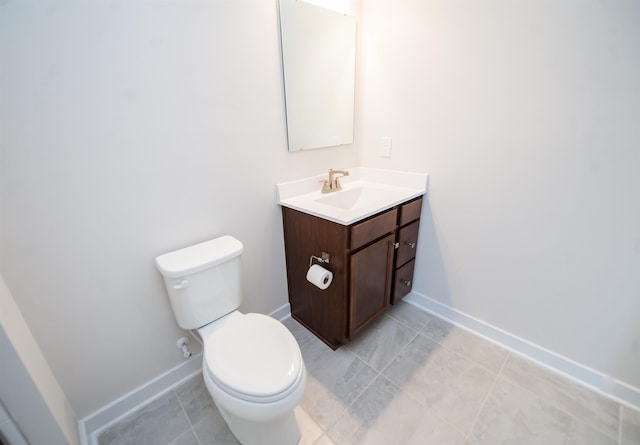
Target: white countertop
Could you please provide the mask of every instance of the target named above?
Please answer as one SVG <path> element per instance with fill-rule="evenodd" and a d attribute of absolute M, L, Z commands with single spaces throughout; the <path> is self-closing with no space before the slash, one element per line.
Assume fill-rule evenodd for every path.
<path fill-rule="evenodd" d="M 276 185 L 278 194 L 278 204 L 293 209 L 344 225 L 349 225 L 408 200 L 425 194 L 427 190 L 428 178 L 427 174 L 359 167 L 348 168 L 349 176 L 340 177 L 341 190 L 325 194 L 321 193 L 322 186 L 321 182 L 328 178 L 328 173 L 298 180 L 280 183 Z"/>

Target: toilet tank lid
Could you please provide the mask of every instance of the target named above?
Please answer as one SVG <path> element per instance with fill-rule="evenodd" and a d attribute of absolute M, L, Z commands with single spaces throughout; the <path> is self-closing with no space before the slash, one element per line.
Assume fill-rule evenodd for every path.
<path fill-rule="evenodd" d="M 241 242 L 235 238 L 227 235 L 208 241 L 184 248 L 165 254 L 161 255 L 156 258 L 156 264 L 161 273 L 165 276 L 174 278 L 186 276 L 220 264 L 241 254 L 243 250 L 243 246 Z"/>

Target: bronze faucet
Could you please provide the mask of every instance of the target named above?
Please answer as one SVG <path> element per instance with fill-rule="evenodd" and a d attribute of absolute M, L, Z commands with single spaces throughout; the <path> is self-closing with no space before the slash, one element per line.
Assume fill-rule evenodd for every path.
<path fill-rule="evenodd" d="M 343 189 L 339 181 L 339 177 L 348 176 L 349 172 L 346 170 L 337 170 L 329 169 L 329 179 L 321 181 L 323 185 L 321 193 L 329 193 Z M 335 176 L 340 175 L 342 176 Z"/>

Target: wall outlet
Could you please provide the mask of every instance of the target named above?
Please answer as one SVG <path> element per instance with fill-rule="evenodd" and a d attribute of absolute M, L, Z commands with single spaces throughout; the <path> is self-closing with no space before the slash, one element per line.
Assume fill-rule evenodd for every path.
<path fill-rule="evenodd" d="M 379 153 L 380 157 L 385 157 L 389 158 L 391 155 L 392 138 L 390 137 L 382 137 L 380 143 L 380 148 Z"/>

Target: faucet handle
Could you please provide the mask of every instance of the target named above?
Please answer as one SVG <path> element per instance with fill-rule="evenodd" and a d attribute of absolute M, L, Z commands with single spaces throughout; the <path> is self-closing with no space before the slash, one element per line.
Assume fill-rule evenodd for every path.
<path fill-rule="evenodd" d="M 332 191 L 331 185 L 328 179 L 325 179 L 325 180 L 318 181 L 323 184 L 322 188 L 321 193 L 328 193 Z"/>
<path fill-rule="evenodd" d="M 338 170 L 330 169 L 329 172 L 329 178 L 330 186 L 333 191 L 341 190 L 342 188 L 340 183 L 339 178 L 344 176 L 348 176 L 349 174 L 348 170 Z M 339 175 L 341 176 L 336 176 Z"/>

